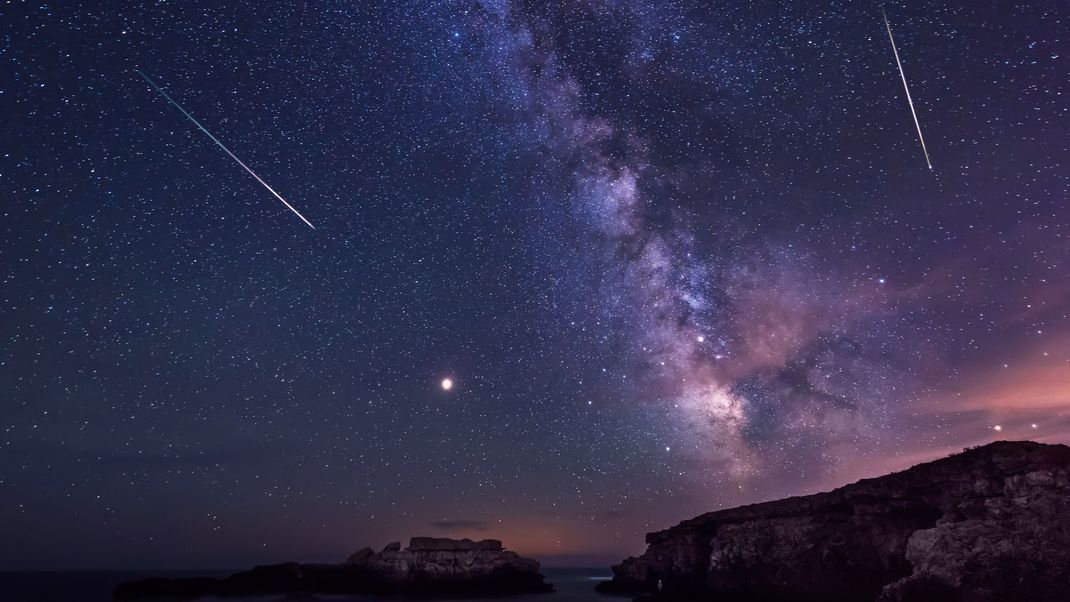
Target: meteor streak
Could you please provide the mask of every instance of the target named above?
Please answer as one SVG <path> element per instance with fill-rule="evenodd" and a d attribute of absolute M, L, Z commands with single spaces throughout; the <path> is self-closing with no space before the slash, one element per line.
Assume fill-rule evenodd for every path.
<path fill-rule="evenodd" d="M 925 157 L 926 162 L 930 170 L 933 169 L 922 134 L 918 117 L 909 90 L 907 82 L 894 40 L 888 19 L 883 7 L 881 7 L 882 14 L 893 52 L 904 87 L 905 92 L 916 127 L 919 141 Z"/>
<path fill-rule="evenodd" d="M 143 79 L 173 105 L 213 141 L 217 145 L 233 159 L 279 200 L 291 211 L 296 215 L 306 224 L 311 228 L 315 230 L 314 226 L 288 202 L 227 148 L 199 122 L 152 80 L 140 70 L 135 70 Z"/>

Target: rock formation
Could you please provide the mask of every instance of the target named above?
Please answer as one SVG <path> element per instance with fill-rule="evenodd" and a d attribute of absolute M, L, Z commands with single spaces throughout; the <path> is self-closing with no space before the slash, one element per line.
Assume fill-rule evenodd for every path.
<path fill-rule="evenodd" d="M 539 563 L 505 550 L 499 540 L 472 541 L 422 537 L 413 537 L 407 549 L 402 549 L 399 542 L 391 543 L 380 552 L 365 548 L 353 554 L 342 564 L 300 564 L 295 562 L 262 566 L 221 579 L 208 578 L 170 579 L 153 578 L 119 585 L 114 592 L 115 598 L 164 597 L 192 597 L 212 595 L 255 595 L 297 592 L 346 593 L 383 593 L 477 595 L 552 591 L 539 572 Z"/>
<path fill-rule="evenodd" d="M 666 597 L 700 597 L 719 600 L 928 601 L 996 602 L 1015 599 L 1031 602 L 1070 600 L 1070 447 L 1026 442 L 997 442 L 897 473 L 868 479 L 828 492 L 712 512 L 646 536 L 647 552 L 613 567 L 614 579 L 599 586 L 599 591 L 659 594 Z"/>
<path fill-rule="evenodd" d="M 411 589 L 415 586 L 430 591 L 440 591 L 458 586 L 467 588 L 474 584 L 499 589 L 518 589 L 524 591 L 538 591 L 545 588 L 538 561 L 520 557 L 514 552 L 504 550 L 501 541 L 490 539 L 474 542 L 468 539 L 456 540 L 444 538 L 413 537 L 407 549 L 402 550 L 398 542 L 392 543 L 378 553 L 372 553 L 370 549 L 361 550 L 347 559 L 346 566 L 357 571 L 370 573 L 385 581 Z"/>

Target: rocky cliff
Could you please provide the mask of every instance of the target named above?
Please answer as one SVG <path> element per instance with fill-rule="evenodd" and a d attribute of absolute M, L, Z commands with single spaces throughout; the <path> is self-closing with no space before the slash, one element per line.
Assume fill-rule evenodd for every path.
<path fill-rule="evenodd" d="M 603 592 L 659 593 L 667 597 L 699 597 L 729 600 L 919 601 L 924 600 L 993 602 L 1015 599 L 1031 602 L 1070 600 L 1070 447 L 1029 442 L 997 442 L 897 473 L 858 482 L 833 491 L 713 512 L 688 520 L 666 530 L 647 534 L 647 552 L 613 567 L 614 579 L 599 586 Z"/>
<path fill-rule="evenodd" d="M 539 563 L 504 549 L 499 540 L 478 541 L 415 537 L 404 550 L 398 542 L 390 544 L 379 553 L 367 548 L 354 553 L 342 564 L 302 564 L 294 562 L 262 566 L 221 579 L 209 578 L 169 579 L 156 578 L 121 584 L 114 591 L 115 598 L 183 597 L 280 594 L 296 592 L 478 595 L 552 591 L 539 572 Z"/>

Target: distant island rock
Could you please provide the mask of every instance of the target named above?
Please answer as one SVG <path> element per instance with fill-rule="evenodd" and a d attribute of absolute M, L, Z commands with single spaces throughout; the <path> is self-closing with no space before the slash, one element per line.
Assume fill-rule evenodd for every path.
<path fill-rule="evenodd" d="M 1049 602 L 1070 600 L 1070 446 L 1000 441 L 881 477 L 868 479 L 828 492 L 712 512 L 646 536 L 648 550 L 613 567 L 614 578 L 597 586 L 606 593 L 642 593 L 668 598 L 783 601 L 794 600 L 907 602 L 930 601 L 994 602 L 998 601 Z"/>
<path fill-rule="evenodd" d="M 541 592 L 552 591 L 552 587 L 544 582 L 539 563 L 504 549 L 500 540 L 490 539 L 479 541 L 424 537 L 413 537 L 407 549 L 402 549 L 400 542 L 391 543 L 378 553 L 367 547 L 355 553 L 342 564 L 305 564 L 293 562 L 260 566 L 222 578 L 191 578 L 177 579 L 153 578 L 120 584 L 113 592 L 116 599 L 175 597 L 258 595 L 298 592 L 335 593 L 442 594 L 457 596 Z"/>

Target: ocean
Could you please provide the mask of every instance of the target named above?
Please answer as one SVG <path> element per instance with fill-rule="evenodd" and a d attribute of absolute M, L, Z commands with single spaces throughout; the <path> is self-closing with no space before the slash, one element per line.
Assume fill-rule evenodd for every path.
<path fill-rule="evenodd" d="M 85 571 L 81 572 L 0 572 L 0 600 L 7 602 L 112 602 L 111 593 L 115 585 L 121 582 L 153 577 L 187 577 L 204 576 L 223 577 L 236 571 Z M 548 583 L 555 585 L 554 593 L 520 595 L 503 598 L 479 598 L 479 602 L 591 602 L 596 601 L 617 602 L 628 599 L 596 593 L 593 588 L 599 581 L 609 579 L 611 575 L 607 569 L 542 569 Z M 199 602 L 222 600 L 226 602 L 267 602 L 277 600 L 311 602 L 315 601 L 354 602 L 404 601 L 404 597 L 350 596 L 306 594 L 292 595 L 217 598 L 213 597 L 197 598 Z M 436 602 L 433 598 L 422 597 L 420 602 Z"/>

